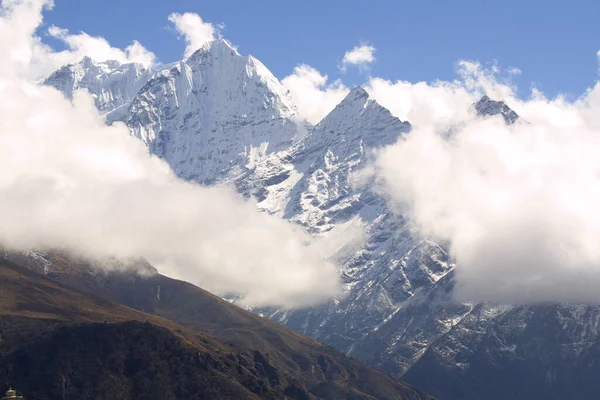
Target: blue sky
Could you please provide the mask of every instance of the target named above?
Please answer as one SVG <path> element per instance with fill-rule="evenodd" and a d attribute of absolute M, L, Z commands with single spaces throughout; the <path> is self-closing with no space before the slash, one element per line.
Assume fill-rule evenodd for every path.
<path fill-rule="evenodd" d="M 222 34 L 237 46 L 242 54 L 254 54 L 279 78 L 289 75 L 297 64 L 306 63 L 329 75 L 330 79 L 342 78 L 346 85 L 361 84 L 366 73 L 392 80 L 425 81 L 454 79 L 454 64 L 461 59 L 477 60 L 485 64 L 497 60 L 501 68 L 518 67 L 523 73 L 515 79 L 521 94 L 529 93 L 531 83 L 551 97 L 560 92 L 576 97 L 597 80 L 598 70 L 596 53 L 600 46 L 600 0 L 506 0 L 502 1 L 470 0 L 449 1 L 445 0 L 315 1 L 290 2 L 259 0 L 248 2 L 237 0 L 202 1 L 194 0 L 105 0 L 101 1 L 55 0 L 55 9 L 46 15 L 46 22 L 68 29 L 73 33 L 81 31 L 108 39 L 114 46 L 125 47 L 135 39 L 157 55 L 161 62 L 174 61 L 182 57 L 184 47 L 166 18 L 173 12 L 195 12 L 208 22 L 226 24 Z M 376 47 L 376 59 L 369 71 L 360 73 L 355 67 L 342 75 L 338 68 L 344 53 L 361 42 L 366 42 Z"/>

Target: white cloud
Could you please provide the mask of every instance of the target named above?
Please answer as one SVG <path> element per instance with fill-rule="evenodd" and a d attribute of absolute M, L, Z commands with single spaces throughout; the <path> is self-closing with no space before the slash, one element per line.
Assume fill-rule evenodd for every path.
<path fill-rule="evenodd" d="M 45 67 L 42 63 L 35 63 L 38 53 L 45 53 L 48 48 L 42 44 L 39 38 L 31 39 L 42 20 L 41 10 L 52 8 L 53 2 L 49 0 L 31 0 L 27 1 L 9 0 L 3 0 L 1 4 L 4 12 L 11 13 L 12 19 L 0 18 L 0 51 L 5 57 L 0 64 L 0 74 L 18 74 L 22 76 L 28 76 L 39 77 L 40 73 Z"/>
<path fill-rule="evenodd" d="M 49 46 L 45 45 L 35 33 L 42 20 L 41 9 L 52 9 L 54 3 L 50 0 L 2 0 L 2 12 L 11 14 L 12 18 L 3 18 L 0 22 L 0 37 L 2 41 L 0 45 L 6 49 L 4 53 L 8 58 L 0 67 L 0 71 L 13 73 L 17 72 L 20 76 L 32 79 L 43 79 L 63 65 L 76 61 L 86 56 L 102 61 L 109 59 L 115 59 L 122 62 L 139 62 L 149 65 L 153 63 L 155 59 L 154 55 L 143 47 L 140 43 L 135 41 L 124 50 L 114 48 L 103 38 L 90 36 L 84 33 L 76 34 L 70 34 L 67 30 L 52 26 L 47 30 L 50 35 L 65 42 L 69 49 L 59 52 L 53 51 Z M 21 68 L 14 68 L 15 63 L 19 64 Z"/>
<path fill-rule="evenodd" d="M 460 80 L 455 83 L 469 91 L 479 95 L 486 94 L 491 97 L 501 99 L 508 99 L 515 98 L 516 89 L 511 79 L 513 75 L 509 73 L 508 76 L 503 75 L 500 68 L 496 62 L 490 67 L 486 68 L 476 61 L 460 60 L 457 64 L 457 70 Z"/>
<path fill-rule="evenodd" d="M 42 7 L 49 2 L 19 0 L 3 1 L 4 11 L 0 16 L 0 166 L 0 178 L 0 241 L 14 247 L 64 248 L 88 257 L 145 257 L 159 268 L 160 272 L 184 279 L 216 292 L 240 294 L 245 302 L 256 305 L 297 306 L 317 303 L 334 295 L 339 291 L 339 278 L 335 265 L 323 258 L 331 256 L 332 245 L 339 247 L 339 236 L 332 235 L 331 242 L 311 237 L 299 227 L 257 210 L 256 205 L 245 201 L 226 188 L 206 188 L 178 180 L 163 161 L 148 154 L 143 144 L 129 135 L 128 129 L 120 122 L 107 127 L 87 93 L 78 92 L 71 103 L 55 89 L 38 85 L 27 78 L 35 49 L 39 50 L 39 39 L 34 36 L 35 29 L 41 22 Z M 39 63 L 56 56 L 47 47 L 36 56 Z"/>
<path fill-rule="evenodd" d="M 154 65 L 156 62 L 156 55 L 152 52 L 147 49 L 138 41 L 134 40 L 130 45 L 125 48 L 125 53 L 127 57 L 130 62 L 134 62 L 142 64 L 148 67 Z"/>
<path fill-rule="evenodd" d="M 511 97 L 512 89 L 493 80 L 490 74 L 472 64 L 464 66 L 469 73 L 462 82 L 465 90 L 473 86 L 482 87 L 508 96 L 507 101 L 529 122 L 506 126 L 501 118 L 482 119 L 466 116 L 460 124 L 455 124 L 449 137 L 445 128 L 431 124 L 421 124 L 396 144 L 383 150 L 379 155 L 376 171 L 384 192 L 410 217 L 424 236 L 431 236 L 450 243 L 452 253 L 457 262 L 457 297 L 463 300 L 514 303 L 531 303 L 547 301 L 600 302 L 600 295 L 597 290 L 600 280 L 600 212 L 597 206 L 600 201 L 600 117 L 600 86 L 596 86 L 575 103 L 569 103 L 560 97 L 550 101 L 537 92 L 531 100 L 524 101 Z M 462 101 L 462 91 L 457 94 L 453 85 L 444 102 Z M 452 107 L 445 103 L 442 108 Z"/>
<path fill-rule="evenodd" d="M 461 61 L 457 64 L 457 72 L 460 79 L 450 82 L 443 81 L 427 82 L 391 81 L 376 77 L 370 77 L 363 86 L 376 101 L 391 111 L 393 115 L 414 125 L 451 125 L 460 121 L 470 115 L 472 103 L 486 93 L 495 98 L 505 99 L 514 97 L 514 90 L 509 79 L 500 79 L 498 67 L 485 68 L 477 62 Z M 284 87 L 289 90 L 292 100 L 296 103 L 300 116 L 313 124 L 318 122 L 330 112 L 347 94 L 349 90 L 340 79 L 328 84 L 328 76 L 310 66 L 302 64 L 294 68 L 294 73 L 281 80 Z"/>
<path fill-rule="evenodd" d="M 343 58 L 341 68 L 343 72 L 348 65 L 355 65 L 360 67 L 358 68 L 363 68 L 367 67 L 376 60 L 374 56 L 374 52 L 376 51 L 375 47 L 368 45 L 357 45 L 351 50 L 346 52 Z"/>
<path fill-rule="evenodd" d="M 118 48 L 112 47 L 108 41 L 104 38 L 91 36 L 83 32 L 76 34 L 72 34 L 66 29 L 55 26 L 51 26 L 48 30 L 49 35 L 64 42 L 70 49 L 65 52 L 57 53 L 56 57 L 62 56 L 70 61 L 80 59 L 86 56 L 100 62 L 110 60 L 115 60 L 124 63 L 137 62 L 149 67 L 155 63 L 156 59 L 155 55 L 137 41 L 133 41 L 133 43 L 123 50 Z"/>
<path fill-rule="evenodd" d="M 522 73 L 521 69 L 520 69 L 516 67 L 510 67 L 507 69 L 507 73 L 514 76 L 521 75 Z"/>
<path fill-rule="evenodd" d="M 313 124 L 317 123 L 334 108 L 348 93 L 350 90 L 339 81 L 328 84 L 328 77 L 309 65 L 300 65 L 294 68 L 293 74 L 286 77 L 282 80 L 283 86 L 290 92 L 290 96 L 297 106 L 300 117 L 305 120 Z"/>
<path fill-rule="evenodd" d="M 399 81 L 393 82 L 376 77 L 370 79 L 364 87 L 377 102 L 388 109 L 395 116 L 416 126 L 429 125 L 451 125 L 460 121 L 469 115 L 471 105 L 479 96 L 456 82 L 446 82 L 440 81 L 432 83 L 423 82 L 413 83 L 406 81 Z"/>
<path fill-rule="evenodd" d="M 182 14 L 174 13 L 169 16 L 169 21 L 173 23 L 178 33 L 186 41 L 186 47 L 184 53 L 185 57 L 188 57 L 201 47 L 205 43 L 214 40 L 218 32 L 217 27 L 214 25 L 203 20 L 199 14 L 187 12 Z"/>

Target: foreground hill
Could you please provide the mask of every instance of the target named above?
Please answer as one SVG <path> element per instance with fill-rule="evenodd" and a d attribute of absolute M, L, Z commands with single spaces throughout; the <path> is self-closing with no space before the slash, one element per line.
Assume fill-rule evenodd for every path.
<path fill-rule="evenodd" d="M 236 307 L 192 285 L 153 273 L 150 266 L 143 272 L 102 272 L 85 263 L 56 253 L 53 259 L 54 272 L 45 269 L 54 280 L 5 260 L 0 261 L 0 363 L 0 382 L 17 386 L 31 398 L 40 399 L 62 398 L 63 389 L 68 397 L 82 399 L 103 398 L 113 389 L 111 397 L 148 399 L 183 398 L 251 399 L 256 398 L 327 399 L 429 399 L 430 397 L 382 372 L 367 367 L 289 329 Z M 174 320 L 181 324 L 118 304 L 108 299 L 117 300 Z M 30 260 L 29 268 L 36 269 L 40 260 L 24 256 L 21 261 Z"/>
<path fill-rule="evenodd" d="M 39 399 L 77 398 L 84 399 L 117 397 L 122 398 L 184 398 L 195 399 L 216 397 L 230 399 L 277 398 L 277 392 L 251 371 L 252 358 L 250 354 L 231 353 L 226 345 L 211 337 L 199 335 L 170 321 L 134 310 L 98 297 L 88 295 L 1 259 L 0 264 L 0 382 L 13 385 L 23 391 L 28 398 Z"/>

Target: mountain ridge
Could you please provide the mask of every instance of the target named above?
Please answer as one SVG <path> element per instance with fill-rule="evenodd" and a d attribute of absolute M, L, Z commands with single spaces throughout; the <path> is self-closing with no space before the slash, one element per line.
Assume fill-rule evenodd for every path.
<path fill-rule="evenodd" d="M 398 140 L 411 132 L 410 123 L 401 121 L 371 98 L 365 88 L 354 88 L 340 104 L 314 127 L 298 124 L 294 119 L 293 106 L 278 92 L 280 85 L 275 81 L 248 92 L 237 88 L 256 87 L 245 69 L 230 83 L 237 96 L 220 97 L 228 113 L 213 115 L 214 109 L 191 108 L 179 99 L 191 97 L 210 99 L 209 81 L 214 78 L 209 72 L 217 63 L 206 50 L 200 49 L 193 67 L 183 60 L 175 72 L 166 71 L 136 99 L 135 117 L 126 117 L 133 135 L 144 140 L 142 130 L 152 128 L 154 139 L 144 141 L 151 152 L 165 158 L 181 178 L 205 184 L 233 183 L 241 194 L 257 201 L 259 209 L 298 224 L 313 235 L 324 235 L 349 223 L 362 222 L 365 235 L 362 243 L 345 248 L 338 254 L 344 294 L 322 305 L 302 310 L 291 310 L 264 308 L 254 310 L 301 333 L 327 343 L 352 356 L 396 375 L 405 375 L 409 381 L 445 398 L 474 399 L 489 396 L 518 398 L 511 386 L 475 387 L 468 381 L 469 373 L 481 372 L 480 379 L 493 379 L 493 364 L 500 360 L 510 366 L 514 360 L 505 355 L 516 354 L 554 376 L 560 363 L 570 359 L 557 357 L 544 364 L 536 364 L 532 361 L 543 356 L 539 350 L 571 353 L 580 349 L 592 363 L 596 340 L 592 328 L 597 317 L 596 307 L 582 310 L 561 304 L 553 315 L 542 308 L 504 306 L 455 302 L 452 297 L 455 265 L 445 246 L 427 238 L 416 237 L 408 218 L 393 211 L 371 182 L 358 186 L 359 172 L 373 160 L 373 152 Z M 479 117 L 501 116 L 508 125 L 522 119 L 505 103 L 484 96 L 472 106 Z M 541 335 L 543 343 L 527 343 L 520 329 L 523 323 L 549 327 L 546 335 Z M 223 48 L 218 62 L 242 56 L 227 43 L 219 43 Z M 518 387 L 525 387 L 527 375 L 504 375 Z M 249 125 L 255 136 L 239 124 L 251 118 Z M 199 133 L 208 133 L 206 142 L 194 138 Z M 552 339 L 552 334 L 565 338 L 560 344 Z M 475 343 L 486 343 L 470 351 L 469 346 Z M 581 330 L 570 330 L 566 326 L 582 326 Z M 202 128 L 215 122 L 215 130 Z M 185 96 L 180 96 L 182 87 L 189 89 Z M 552 387 L 552 381 L 536 380 Z M 265 103 L 265 93 L 273 98 Z M 457 385 L 467 389 L 458 392 Z M 559 321 L 568 321 L 564 328 Z"/>
<path fill-rule="evenodd" d="M 77 90 L 87 90 L 92 96 L 98 110 L 105 116 L 108 124 L 123 119 L 131 102 L 140 89 L 154 74 L 153 70 L 137 63 L 122 64 L 116 61 L 97 62 L 88 57 L 84 57 L 81 61 L 64 66 L 52 74 L 44 81 L 45 85 L 54 87 L 63 93 L 67 98 L 71 99 Z"/>

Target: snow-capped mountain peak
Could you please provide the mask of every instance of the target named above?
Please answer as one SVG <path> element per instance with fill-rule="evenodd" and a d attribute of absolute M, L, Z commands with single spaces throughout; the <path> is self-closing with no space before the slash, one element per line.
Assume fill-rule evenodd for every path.
<path fill-rule="evenodd" d="M 140 63 L 131 63 L 123 64 L 117 61 L 111 60 L 103 62 L 97 62 L 86 56 L 78 62 L 64 66 L 52 74 L 45 80 L 44 84 L 54 87 L 63 93 L 69 100 L 77 90 L 87 90 L 94 98 L 96 106 L 101 113 L 105 114 L 108 123 L 123 119 L 128 106 L 141 88 L 153 75 L 153 71 Z"/>
<path fill-rule="evenodd" d="M 361 86 L 357 86 L 351 90 L 341 103 L 348 101 L 352 102 L 356 101 L 360 99 L 366 99 L 366 100 L 370 99 L 370 96 L 368 92 Z"/>
<path fill-rule="evenodd" d="M 505 103 L 501 101 L 493 100 L 486 95 L 485 94 L 482 98 L 473 105 L 478 116 L 490 116 L 501 115 L 504 119 L 507 124 L 513 124 L 519 119 L 519 115 L 515 112 Z"/>
<path fill-rule="evenodd" d="M 245 94 L 255 85 L 257 89 L 263 88 L 260 94 L 265 98 L 261 99 L 267 102 L 267 107 L 271 107 L 275 113 L 272 118 L 293 118 L 297 113 L 296 108 L 278 79 L 257 59 L 251 55 L 242 56 L 233 45 L 225 39 L 220 38 L 206 43 L 188 58 L 182 62 L 196 71 L 200 70 L 205 71 L 203 83 L 207 85 L 212 84 L 218 84 L 222 86 L 226 83 L 232 83 L 225 89 L 230 89 L 240 84 Z M 245 97 L 239 97 L 236 101 L 245 101 Z"/>
<path fill-rule="evenodd" d="M 333 111 L 324 118 L 321 122 L 328 118 L 333 114 L 344 112 L 345 113 L 362 113 L 369 105 L 373 104 L 380 107 L 379 104 L 374 101 L 363 87 L 357 86 L 351 90 L 341 102 L 337 105 Z"/>
<path fill-rule="evenodd" d="M 401 121 L 392 115 L 391 112 L 372 99 L 365 89 L 359 86 L 350 91 L 346 97 L 336 106 L 334 110 L 315 126 L 313 134 L 306 141 L 306 147 L 320 146 L 321 141 L 336 143 L 342 145 L 351 141 L 359 140 L 367 148 L 376 148 L 394 143 L 401 134 L 411 129 L 410 123 Z"/>
<path fill-rule="evenodd" d="M 403 134 L 407 133 L 412 128 L 409 123 L 401 121 L 370 97 L 364 88 L 358 87 L 350 92 L 341 103 L 304 137 L 284 152 L 278 153 L 258 164 L 249 176 L 238 185 L 245 194 L 255 196 L 258 200 L 261 209 L 299 223 L 313 233 L 329 231 L 336 223 L 348 220 L 369 201 L 366 191 L 354 187 L 355 175 L 372 161 L 372 150 L 394 143 Z"/>
<path fill-rule="evenodd" d="M 263 64 L 252 56 L 243 56 L 224 39 L 218 39 L 205 44 L 189 57 L 158 73 L 144 85 L 130 106 L 127 122 L 133 135 L 141 139 L 148 147 L 151 152 L 165 159 L 180 177 L 204 183 L 213 183 L 226 177 L 234 170 L 238 171 L 254 164 L 273 152 L 287 148 L 302 130 L 295 122 L 296 108 L 281 84 Z"/>
<path fill-rule="evenodd" d="M 227 40 L 223 38 L 217 38 L 217 39 L 209 41 L 205 43 L 197 50 L 188 57 L 188 59 L 195 57 L 198 54 L 211 52 L 214 53 L 232 53 L 232 55 L 241 56 L 237 50 L 237 48 Z"/>

